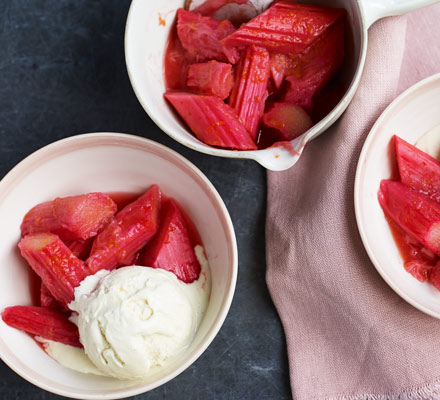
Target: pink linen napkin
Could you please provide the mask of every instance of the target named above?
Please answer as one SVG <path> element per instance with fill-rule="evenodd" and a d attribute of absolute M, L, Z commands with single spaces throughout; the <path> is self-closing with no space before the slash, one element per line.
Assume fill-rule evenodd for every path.
<path fill-rule="evenodd" d="M 369 46 L 365 68 L 358 91 L 346 112 L 332 128 L 308 145 L 296 166 L 286 172 L 268 172 L 268 207 L 266 225 L 267 269 L 266 277 L 270 292 L 283 324 L 287 341 L 291 387 L 294 400 L 331 399 L 440 399 L 440 321 L 424 314 L 407 303 L 391 290 L 376 271 L 365 251 L 359 235 L 355 219 L 353 197 L 355 171 L 362 146 L 372 125 L 387 105 L 404 89 L 423 78 L 440 71 L 440 4 L 402 17 L 393 17 L 377 22 L 369 31 Z"/>

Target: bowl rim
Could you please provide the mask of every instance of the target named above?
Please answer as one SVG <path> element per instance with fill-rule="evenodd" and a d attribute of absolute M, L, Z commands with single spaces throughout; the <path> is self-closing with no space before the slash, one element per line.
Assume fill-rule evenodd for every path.
<path fill-rule="evenodd" d="M 371 261 L 380 275 L 389 286 L 401 297 L 410 304 L 421 311 L 435 318 L 440 319 L 440 314 L 433 311 L 414 300 L 397 286 L 388 276 L 377 259 L 371 246 L 362 221 L 361 204 L 361 194 L 362 176 L 365 167 L 369 149 L 379 129 L 383 122 L 389 115 L 394 113 L 407 98 L 427 86 L 437 81 L 437 86 L 440 86 L 440 73 L 436 73 L 418 82 L 411 86 L 398 96 L 389 104 L 376 121 L 368 134 L 366 139 L 363 145 L 356 169 L 354 191 L 354 204 L 356 221 L 363 245 Z"/>
<path fill-rule="evenodd" d="M 274 164 L 266 161 L 274 156 L 272 153 L 273 147 L 254 150 L 232 150 L 217 148 L 207 145 L 197 139 L 199 142 L 192 142 L 176 133 L 171 129 L 166 129 L 160 119 L 156 117 L 144 100 L 134 77 L 132 63 L 132 58 L 129 53 L 130 44 L 129 40 L 129 36 L 135 13 L 134 9 L 141 0 L 131 0 L 131 2 L 126 21 L 124 36 L 124 49 L 126 68 L 131 86 L 140 104 L 146 113 L 157 126 L 163 132 L 179 143 L 195 151 L 214 156 L 226 158 L 249 159 L 257 162 L 268 170 L 279 171 L 285 170 L 289 168 L 296 162 L 297 158 L 292 158 L 289 164 Z M 365 63 L 368 43 L 368 32 L 365 22 L 365 11 L 362 4 L 355 2 L 354 4 L 359 15 L 359 22 L 360 26 L 359 35 L 359 53 L 356 58 L 352 77 L 344 95 L 329 113 L 323 118 L 315 124 L 305 133 L 307 142 L 314 139 L 322 134 L 335 123 L 348 107 L 356 92 L 360 82 Z M 293 145 L 296 138 L 290 141 Z"/>
<path fill-rule="evenodd" d="M 226 239 L 229 244 L 231 255 L 231 268 L 226 286 L 227 290 L 225 294 L 218 314 L 213 325 L 201 341 L 200 346 L 193 351 L 192 355 L 168 374 L 154 382 L 133 389 L 129 388 L 115 389 L 116 397 L 113 393 L 103 394 L 94 394 L 86 395 L 55 388 L 45 383 L 41 383 L 27 371 L 15 366 L 14 360 L 5 355 L 0 346 L 0 358 L 17 374 L 36 386 L 58 395 L 87 400 L 104 400 L 119 399 L 144 393 L 157 387 L 169 381 L 174 378 L 185 370 L 198 359 L 211 343 L 221 328 L 229 311 L 235 291 L 238 271 L 238 253 L 235 233 L 231 218 L 225 204 L 216 189 L 206 176 L 191 162 L 175 151 L 154 141 L 131 134 L 108 132 L 96 132 L 77 135 L 62 139 L 49 144 L 37 150 L 29 155 L 12 168 L 0 181 L 0 201 L 5 198 L 21 177 L 29 172 L 33 165 L 38 164 L 41 159 L 47 161 L 48 157 L 55 157 L 62 154 L 66 154 L 74 150 L 101 145 L 122 145 L 146 151 L 150 148 L 173 157 L 173 161 L 190 170 L 194 178 L 198 179 L 198 184 L 206 188 L 206 192 L 211 201 L 215 203 L 218 207 L 220 219 L 227 236 Z M 66 144 L 73 146 L 66 150 Z"/>

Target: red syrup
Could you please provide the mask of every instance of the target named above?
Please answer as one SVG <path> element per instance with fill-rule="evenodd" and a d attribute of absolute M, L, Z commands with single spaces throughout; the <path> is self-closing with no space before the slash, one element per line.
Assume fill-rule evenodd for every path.
<path fill-rule="evenodd" d="M 166 91 L 190 91 L 186 85 L 186 79 L 189 66 L 195 62 L 189 58 L 178 37 L 176 20 L 171 29 L 164 55 L 164 74 Z M 339 71 L 314 97 L 315 106 L 311 115 L 312 121 L 315 124 L 325 117 L 339 102 L 345 94 L 347 88 L 343 82 L 342 71 Z M 258 149 L 264 149 L 272 146 L 280 140 L 279 134 L 273 129 L 260 124 L 256 142 Z M 287 88 L 286 80 L 278 91 L 270 79 L 268 88 L 269 92 L 269 96 L 266 102 L 266 112 L 271 102 L 282 101 Z M 187 125 L 179 115 L 175 113 L 176 116 L 187 129 L 191 131 Z M 232 66 L 234 71 L 236 66 Z"/>
<path fill-rule="evenodd" d="M 26 269 L 28 276 L 29 288 L 29 292 L 31 296 L 31 304 L 36 306 L 40 306 L 41 304 L 40 299 L 41 283 L 41 279 L 31 268 L 24 259 L 23 260 L 26 264 Z"/>
<path fill-rule="evenodd" d="M 419 262 L 426 265 L 427 273 L 425 281 L 429 279 L 429 270 L 436 265 L 439 260 L 439 257 L 426 248 L 418 241 L 410 236 L 389 217 L 385 216 L 390 228 L 392 235 L 403 261 L 404 268 L 411 273 L 410 269 L 413 262 Z"/>
<path fill-rule="evenodd" d="M 119 211 L 123 208 L 129 204 L 133 202 L 143 194 L 144 192 L 135 193 L 131 192 L 109 192 L 111 193 L 106 193 L 117 205 Z"/>

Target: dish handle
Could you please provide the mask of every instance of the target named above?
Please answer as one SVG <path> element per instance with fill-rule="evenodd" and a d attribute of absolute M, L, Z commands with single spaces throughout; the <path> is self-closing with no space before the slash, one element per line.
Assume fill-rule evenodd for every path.
<path fill-rule="evenodd" d="M 367 29 L 375 22 L 380 19 L 388 16 L 401 15 L 413 10 L 419 9 L 436 3 L 440 0 L 362 0 L 361 2 L 363 7 L 365 18 L 365 24 Z"/>

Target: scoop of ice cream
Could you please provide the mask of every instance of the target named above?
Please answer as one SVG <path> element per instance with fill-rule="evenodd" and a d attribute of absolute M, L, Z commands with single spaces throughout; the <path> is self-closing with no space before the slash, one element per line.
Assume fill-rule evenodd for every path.
<path fill-rule="evenodd" d="M 162 366 L 171 358 L 181 353 L 192 339 L 197 323 L 193 310 L 183 287 L 174 274 L 160 269 L 138 266 L 122 267 L 112 272 L 102 271 L 85 279 L 75 291 L 75 299 L 68 307 L 79 314 L 73 318 L 79 329 L 80 339 L 88 356 L 100 371 L 121 379 L 135 379 L 147 376 L 151 369 L 157 366 Z"/>

